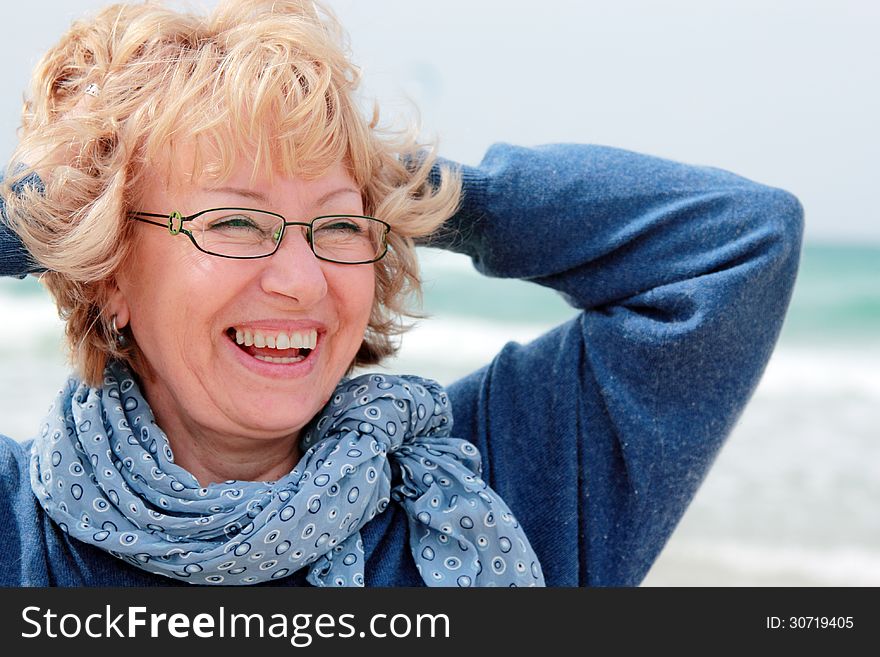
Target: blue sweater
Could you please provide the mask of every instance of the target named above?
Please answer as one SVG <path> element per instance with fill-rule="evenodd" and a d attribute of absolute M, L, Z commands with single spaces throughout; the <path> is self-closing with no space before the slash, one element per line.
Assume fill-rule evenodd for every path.
<path fill-rule="evenodd" d="M 449 386 L 456 435 L 473 441 L 483 455 L 485 478 L 515 512 L 538 555 L 549 586 L 614 586 L 639 584 L 664 546 L 758 382 L 779 333 L 796 274 L 802 233 L 802 208 L 792 195 L 713 168 L 691 166 L 606 147 L 561 145 L 531 149 L 496 144 L 478 167 L 463 167 L 464 195 L 460 210 L 429 243 L 468 255 L 483 275 L 529 280 L 556 290 L 581 313 L 529 344 L 508 343 L 491 363 Z M 28 471 L 29 444 L 0 439 L 0 585 L 145 586 L 176 583 L 128 565 L 98 549 L 69 538 L 44 513 L 31 492 Z M 362 530 L 367 557 L 366 580 L 369 586 L 422 585 L 407 546 L 407 523 L 402 509 L 393 504 Z M 0 225 L 0 275 L 21 275 L 30 268 L 26 254 L 14 237 Z M 307 568 L 270 585 L 302 585 Z"/>

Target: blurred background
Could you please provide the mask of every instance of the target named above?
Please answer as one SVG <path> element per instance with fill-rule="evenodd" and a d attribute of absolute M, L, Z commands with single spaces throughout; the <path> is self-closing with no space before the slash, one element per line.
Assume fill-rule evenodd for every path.
<path fill-rule="evenodd" d="M 585 142 L 614 146 L 687 162 L 720 167 L 797 194 L 806 209 L 806 238 L 798 283 L 779 345 L 754 396 L 685 517 L 645 581 L 646 586 L 711 585 L 880 585 L 880 220 L 877 208 L 880 94 L 880 5 L 866 0 L 696 0 L 581 2 L 570 0 L 518 1 L 328 0 L 350 33 L 354 59 L 364 71 L 363 102 L 380 101 L 384 124 L 412 121 L 416 106 L 426 139 L 438 138 L 442 156 L 475 165 L 491 143 Z M 491 280 L 477 275 L 465 257 L 424 249 L 425 310 L 431 315 L 404 338 L 401 354 L 387 369 L 433 377 L 446 384 L 486 363 L 509 340 L 526 342 L 575 313 L 552 292 L 523 282 Z M 62 327 L 49 300 L 34 280 L 0 280 L 0 429 L 20 441 L 31 436 L 67 371 L 61 346 Z M 6 12 L 0 42 L 4 99 L 0 106 L 0 154 L 5 162 L 14 147 L 22 95 L 34 63 L 74 19 L 107 3 L 31 0 L 26 11 Z"/>

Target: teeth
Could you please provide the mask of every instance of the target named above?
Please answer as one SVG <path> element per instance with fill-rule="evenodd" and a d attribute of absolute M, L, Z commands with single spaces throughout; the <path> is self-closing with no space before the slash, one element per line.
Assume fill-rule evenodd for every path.
<path fill-rule="evenodd" d="M 299 362 L 305 359 L 305 356 L 299 356 L 295 358 L 280 358 L 258 355 L 253 356 L 259 360 L 266 362 L 274 363 L 279 364 L 287 364 Z"/>
<path fill-rule="evenodd" d="M 258 330 L 253 331 L 249 329 L 235 329 L 235 340 L 238 345 L 253 346 L 260 348 L 272 348 L 281 350 L 292 349 L 315 349 L 317 342 L 317 331 L 313 329 L 302 332 L 294 332 L 289 334 L 281 332 L 276 334 L 272 334 Z"/>

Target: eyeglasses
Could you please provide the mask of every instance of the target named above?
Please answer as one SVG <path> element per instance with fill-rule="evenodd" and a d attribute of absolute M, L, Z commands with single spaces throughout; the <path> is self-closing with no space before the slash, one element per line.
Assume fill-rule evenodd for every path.
<path fill-rule="evenodd" d="M 215 256 L 236 259 L 253 259 L 271 256 L 278 250 L 288 225 L 306 227 L 305 237 L 315 256 L 321 260 L 342 264 L 367 264 L 380 260 L 387 253 L 387 236 L 391 228 L 389 224 L 373 217 L 358 215 L 326 215 L 317 217 L 308 222 L 292 222 L 277 213 L 247 208 L 226 207 L 205 210 L 183 217 L 178 211 L 167 215 L 136 211 L 130 215 L 131 219 L 166 228 L 173 235 L 186 234 L 199 251 Z M 163 223 L 149 218 L 165 219 Z"/>

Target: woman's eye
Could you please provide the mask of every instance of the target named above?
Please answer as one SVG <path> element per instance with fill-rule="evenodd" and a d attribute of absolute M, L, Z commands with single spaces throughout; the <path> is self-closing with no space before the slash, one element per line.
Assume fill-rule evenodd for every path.
<path fill-rule="evenodd" d="M 334 231 L 358 233 L 362 232 L 362 228 L 356 223 L 351 221 L 345 221 L 341 220 L 327 223 L 316 227 L 316 231 Z"/>
<path fill-rule="evenodd" d="M 259 227 L 251 218 L 244 216 L 234 216 L 230 217 L 226 217 L 211 222 L 209 228 L 213 230 L 220 229 L 259 229 Z"/>

